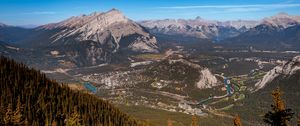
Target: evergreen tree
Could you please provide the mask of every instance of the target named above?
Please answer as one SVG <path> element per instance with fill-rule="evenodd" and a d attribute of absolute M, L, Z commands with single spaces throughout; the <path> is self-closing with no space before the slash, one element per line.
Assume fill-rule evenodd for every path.
<path fill-rule="evenodd" d="M 192 118 L 191 126 L 199 126 L 198 121 L 198 119 L 196 115 L 193 115 Z"/>
<path fill-rule="evenodd" d="M 272 106 L 271 104 L 272 110 L 265 114 L 264 118 L 264 122 L 272 126 L 288 126 L 288 122 L 292 119 L 294 113 L 290 110 L 292 109 L 286 109 L 285 104 L 281 98 L 282 93 L 278 87 L 277 89 L 272 91 L 272 95 L 274 104 Z"/>
<path fill-rule="evenodd" d="M 16 125 L 20 125 L 22 123 L 21 120 L 22 117 L 21 112 L 22 107 L 21 104 L 20 97 L 18 97 L 16 109 L 15 109 L 13 117 L 13 123 Z"/>
<path fill-rule="evenodd" d="M 137 120 L 120 111 L 108 102 L 100 99 L 93 95 L 72 90 L 63 84 L 60 84 L 52 80 L 47 79 L 45 74 L 39 72 L 31 68 L 26 67 L 24 64 L 19 64 L 14 61 L 0 55 L 0 104 L 4 109 L 0 110 L 0 125 L 10 125 L 19 124 L 27 126 L 43 126 L 52 124 L 59 126 L 63 126 L 70 120 L 69 124 L 77 124 L 97 126 L 99 125 L 105 126 L 109 125 L 118 126 L 136 126 L 145 125 L 145 123 Z M 66 120 L 66 118 L 76 107 L 78 110 L 73 112 Z M 25 102 L 23 106 L 21 101 Z"/>
<path fill-rule="evenodd" d="M 234 119 L 234 126 L 242 126 L 242 124 L 239 116 L 237 114 Z"/>
<path fill-rule="evenodd" d="M 29 126 L 29 123 L 27 118 L 25 118 L 24 122 L 24 126 Z"/>
<path fill-rule="evenodd" d="M 73 112 L 70 116 L 67 121 L 67 124 L 65 125 L 70 126 L 81 126 L 81 122 L 80 115 L 78 113 L 76 107 Z"/>
<path fill-rule="evenodd" d="M 12 124 L 13 118 L 12 120 L 13 114 L 12 106 L 13 105 L 9 104 L 6 111 L 4 118 L 4 124 L 7 125 L 12 125 Z"/>
<path fill-rule="evenodd" d="M 300 126 L 300 117 L 299 115 L 297 122 L 297 126 Z"/>

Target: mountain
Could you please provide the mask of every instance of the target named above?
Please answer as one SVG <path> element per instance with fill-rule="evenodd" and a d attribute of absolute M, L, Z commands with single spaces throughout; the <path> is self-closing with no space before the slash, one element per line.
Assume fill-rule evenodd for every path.
<path fill-rule="evenodd" d="M 4 41 L 10 43 L 14 43 L 16 42 L 24 39 L 31 35 L 33 31 L 31 30 L 33 29 L 28 29 L 19 27 L 6 25 L 2 23 L 0 23 L 0 41 Z"/>
<path fill-rule="evenodd" d="M 276 15 L 266 18 L 263 19 L 262 24 L 267 24 L 280 28 L 288 28 L 288 27 L 296 25 L 300 23 L 300 16 L 295 16 L 289 15 L 286 13 L 281 12 Z"/>
<path fill-rule="evenodd" d="M 65 125 L 100 125 L 137 126 L 143 125 L 143 123 L 122 112 L 108 102 L 100 99 L 90 94 L 72 90 L 66 86 L 51 80 L 47 79 L 45 75 L 33 69 L 31 69 L 22 64 L 19 64 L 11 60 L 1 56 L 0 59 L 0 84 L 0 88 L 1 92 L 0 97 L 0 125 L 58 125 L 62 126 Z"/>
<path fill-rule="evenodd" d="M 300 74 L 300 56 L 296 56 L 291 60 L 283 64 L 284 65 L 277 66 L 268 72 L 263 78 L 263 79 L 255 84 L 256 90 L 258 90 L 262 89 L 268 85 L 269 84 L 275 83 L 276 79 L 288 79 L 294 76 L 296 76 Z M 295 81 L 293 82 L 297 83 L 300 81 Z"/>
<path fill-rule="evenodd" d="M 183 41 L 188 38 L 191 41 L 200 41 L 209 40 L 213 42 L 225 43 L 229 46 L 254 46 L 255 48 L 266 49 L 277 49 L 282 47 L 285 49 L 291 49 L 295 47 L 299 46 L 298 26 L 300 22 L 300 16 L 295 16 L 284 13 L 279 13 L 279 14 L 269 17 L 263 19 L 258 21 L 245 20 L 227 21 L 222 21 L 206 20 L 199 17 L 194 19 L 186 20 L 182 19 L 174 20 L 175 19 L 155 20 L 141 21 L 140 24 L 144 26 L 153 34 L 161 38 L 171 41 L 171 38 L 175 38 L 179 41 Z M 268 45 L 272 44 L 272 46 Z"/>
<path fill-rule="evenodd" d="M 236 36 L 250 28 L 254 27 L 255 26 L 260 22 L 256 21 L 241 20 L 233 21 L 223 21 L 225 22 L 210 20 L 206 20 L 199 17 L 196 17 L 198 18 L 187 20 L 182 19 L 174 20 L 176 19 L 154 20 L 142 21 L 139 23 L 149 29 L 150 32 L 154 34 L 165 35 L 180 35 L 186 37 L 194 37 L 200 39 L 210 39 L 216 41 L 217 41 Z"/>
<path fill-rule="evenodd" d="M 300 16 L 292 16 L 285 13 L 280 13 L 276 15 L 262 20 L 262 23 L 235 37 L 229 38 L 221 41 L 220 43 L 224 43 L 229 45 L 227 46 L 240 46 L 247 47 L 252 46 L 256 49 L 265 50 L 263 49 L 272 50 L 299 50 L 300 40 Z"/>
<path fill-rule="evenodd" d="M 20 42 L 24 47 L 42 50 L 42 52 L 48 55 L 52 55 L 54 57 L 64 57 L 63 60 L 72 62 L 78 66 L 95 65 L 102 63 L 112 62 L 117 57 L 120 55 L 126 55 L 132 53 L 157 53 L 158 51 L 157 42 L 155 36 L 152 35 L 145 29 L 138 24 L 124 16 L 121 12 L 115 9 L 113 9 L 107 12 L 101 13 L 96 12 L 89 15 L 83 15 L 70 18 L 61 22 L 40 26 L 33 30 L 37 33 L 25 40 Z"/>
<path fill-rule="evenodd" d="M 233 107 L 234 113 L 238 113 L 245 118 L 250 121 L 255 120 L 261 122 L 261 115 L 268 112 L 271 108 L 270 105 L 273 104 L 271 92 L 279 87 L 282 92 L 282 97 L 284 100 L 285 105 L 286 103 L 287 108 L 291 108 L 294 113 L 300 113 L 300 98 L 299 100 L 300 94 L 299 95 L 300 85 L 300 56 L 297 56 L 285 63 L 276 67 L 268 72 L 266 74 L 263 79 L 255 84 L 255 90 L 250 94 L 247 97 L 239 106 Z M 244 112 L 247 111 L 247 113 Z"/>
<path fill-rule="evenodd" d="M 245 47 L 252 46 L 256 49 L 265 50 L 263 49 L 272 50 L 299 50 L 300 44 L 300 26 L 299 24 L 285 28 L 282 27 L 284 26 L 277 26 L 270 24 L 262 24 L 250 29 L 250 30 L 235 37 L 231 38 L 221 41 L 221 43 L 224 43 L 229 45 L 230 46 L 243 46 Z"/>

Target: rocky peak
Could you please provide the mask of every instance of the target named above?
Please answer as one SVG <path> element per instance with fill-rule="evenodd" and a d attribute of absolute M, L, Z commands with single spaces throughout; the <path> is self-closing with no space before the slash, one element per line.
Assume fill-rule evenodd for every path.
<path fill-rule="evenodd" d="M 38 29 L 45 29 L 49 30 L 59 28 L 78 28 L 83 27 L 88 29 L 93 30 L 101 28 L 108 27 L 112 24 L 119 23 L 124 23 L 128 21 L 129 19 L 125 16 L 118 10 L 116 9 L 112 9 L 112 10 L 105 12 L 96 12 L 89 14 L 91 15 L 86 15 L 74 16 L 68 19 L 58 23 L 48 24 L 41 27 Z"/>
<path fill-rule="evenodd" d="M 286 28 L 292 26 L 293 26 L 300 23 L 300 16 L 293 16 L 283 12 L 279 13 L 273 16 L 266 18 L 263 19 L 262 24 L 266 24 L 273 25 L 273 26 Z"/>

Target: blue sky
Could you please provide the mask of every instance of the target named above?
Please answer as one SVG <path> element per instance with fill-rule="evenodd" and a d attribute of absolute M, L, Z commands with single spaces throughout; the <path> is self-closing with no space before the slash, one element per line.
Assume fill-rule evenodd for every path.
<path fill-rule="evenodd" d="M 300 15 L 300 0 L 0 0 L 0 22 L 12 25 L 24 25 L 33 24 L 38 25 L 60 21 L 70 17 L 82 14 L 88 14 L 96 11 L 101 12 L 109 10 L 113 8 L 119 9 L 121 11 L 128 17 L 134 20 L 157 19 L 173 18 L 176 19 L 180 18 L 187 19 L 195 18 L 197 16 L 207 19 L 220 20 L 231 20 L 244 19 L 257 20 L 281 12 L 285 12 L 294 15 Z"/>

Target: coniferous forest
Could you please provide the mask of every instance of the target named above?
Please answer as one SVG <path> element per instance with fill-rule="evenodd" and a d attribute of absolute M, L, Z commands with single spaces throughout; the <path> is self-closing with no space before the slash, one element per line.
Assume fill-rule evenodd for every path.
<path fill-rule="evenodd" d="M 99 99 L 95 96 L 94 96 L 76 91 L 70 89 L 66 86 L 49 79 L 43 74 L 38 71 L 28 67 L 23 64 L 19 64 L 12 60 L 1 56 L 0 63 L 0 125 L 22 125 L 45 126 L 51 125 L 56 126 L 70 125 L 71 126 L 85 125 L 94 126 L 110 126 L 114 125 L 119 126 L 133 126 L 144 125 L 143 123 L 122 112 L 107 102 Z"/>

